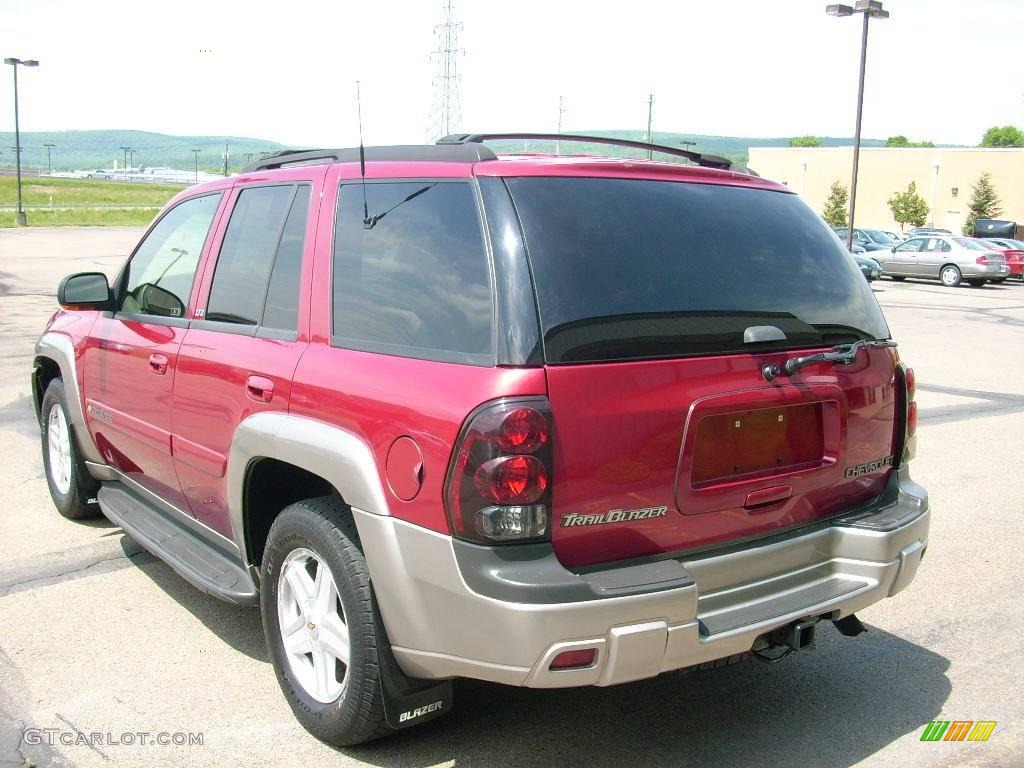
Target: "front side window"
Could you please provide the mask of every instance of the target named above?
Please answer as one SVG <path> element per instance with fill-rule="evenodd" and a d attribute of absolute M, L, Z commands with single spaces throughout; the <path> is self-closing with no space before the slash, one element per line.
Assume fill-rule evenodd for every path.
<path fill-rule="evenodd" d="M 310 186 L 285 185 L 248 188 L 241 192 L 233 209 L 218 257 L 206 313 L 206 320 L 267 327 L 284 330 L 296 330 L 299 278 Z"/>
<path fill-rule="evenodd" d="M 119 304 L 120 312 L 172 317 L 184 316 L 203 247 L 221 198 L 220 192 L 184 201 L 164 215 L 137 249 L 128 265 Z"/>
<path fill-rule="evenodd" d="M 406 181 L 342 185 L 336 216 L 333 269 L 333 334 L 339 346 L 445 361 L 484 364 L 492 362 L 492 301 L 488 265 L 474 191 L 468 183 L 448 181 Z"/>
<path fill-rule="evenodd" d="M 899 252 L 916 252 L 922 250 L 922 246 L 924 242 L 922 239 L 914 239 L 902 244 L 895 249 Z"/>

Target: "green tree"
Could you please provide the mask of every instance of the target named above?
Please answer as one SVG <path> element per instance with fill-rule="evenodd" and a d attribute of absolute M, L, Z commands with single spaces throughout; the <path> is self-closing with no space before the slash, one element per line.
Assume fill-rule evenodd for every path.
<path fill-rule="evenodd" d="M 822 216 L 826 223 L 833 228 L 845 227 L 849 224 L 847 219 L 849 195 L 847 187 L 837 180 L 831 186 L 829 195 L 826 201 Z"/>
<path fill-rule="evenodd" d="M 886 141 L 885 146 L 890 147 L 919 148 L 923 147 L 928 148 L 934 147 L 934 143 L 930 141 L 921 141 L 917 142 L 911 141 L 904 135 L 890 136 Z"/>
<path fill-rule="evenodd" d="M 789 139 L 789 147 L 821 147 L 823 143 L 820 137 L 810 135 L 796 137 Z"/>
<path fill-rule="evenodd" d="M 1013 126 L 995 126 L 988 129 L 984 135 L 980 146 L 985 147 L 1024 147 L 1024 132 Z"/>
<path fill-rule="evenodd" d="M 929 207 L 926 202 L 917 192 L 915 182 L 911 182 L 904 192 L 897 192 L 887 201 L 892 212 L 894 220 L 900 224 L 901 228 L 908 224 L 915 226 L 923 226 L 929 213 Z"/>
<path fill-rule="evenodd" d="M 997 218 L 1002 214 L 1001 203 L 992 184 L 990 173 L 984 172 L 973 187 L 972 196 L 968 206 L 969 213 L 963 229 L 963 234 L 969 236 L 973 235 L 976 219 Z"/>

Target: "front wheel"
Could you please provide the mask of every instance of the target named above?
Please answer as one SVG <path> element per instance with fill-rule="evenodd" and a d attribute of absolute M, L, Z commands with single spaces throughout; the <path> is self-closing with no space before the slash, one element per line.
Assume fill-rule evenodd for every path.
<path fill-rule="evenodd" d="M 958 267 L 954 265 L 945 265 L 940 272 L 940 278 L 943 285 L 947 287 L 956 287 L 962 282 L 962 275 Z"/>
<path fill-rule="evenodd" d="M 354 524 L 345 506 L 333 496 L 297 502 L 281 512 L 271 527 L 263 557 L 261 601 L 264 630 L 278 681 L 297 719 L 311 734 L 334 745 L 349 746 L 375 739 L 391 731 L 386 721 L 378 646 L 387 641 L 380 634 L 368 571 Z"/>
<path fill-rule="evenodd" d="M 905 276 L 901 276 L 891 275 L 889 278 L 895 282 L 902 282 L 906 279 Z"/>
<path fill-rule="evenodd" d="M 61 515 L 68 519 L 85 519 L 100 516 L 100 510 L 93 498 L 98 489 L 98 484 L 88 473 L 79 454 L 71 424 L 63 381 L 58 378 L 50 382 L 41 401 L 41 441 L 43 465 L 49 491 L 54 504 Z"/>

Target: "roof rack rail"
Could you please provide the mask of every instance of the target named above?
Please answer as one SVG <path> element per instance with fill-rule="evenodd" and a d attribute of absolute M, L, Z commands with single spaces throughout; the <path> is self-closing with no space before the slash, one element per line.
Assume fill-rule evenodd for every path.
<path fill-rule="evenodd" d="M 642 149 L 685 158 L 701 166 L 729 170 L 734 169 L 734 164 L 727 158 L 717 155 L 696 152 L 679 148 L 639 141 L 609 137 L 565 134 L 535 133 L 468 133 L 448 135 L 438 140 L 438 144 L 457 144 L 480 143 L 493 140 L 531 139 L 540 140 L 596 143 Z M 742 172 L 749 172 L 745 168 Z"/>
<path fill-rule="evenodd" d="M 292 149 L 277 151 L 261 158 L 245 168 L 242 172 L 250 172 L 260 170 L 275 169 L 290 165 L 312 164 L 316 161 L 333 162 L 339 159 L 340 151 L 329 149 Z"/>
<path fill-rule="evenodd" d="M 370 162 L 468 162 L 495 160 L 496 156 L 491 149 L 480 144 L 440 144 L 434 145 L 413 145 L 371 146 L 365 147 L 365 161 Z M 247 173 L 293 166 L 321 164 L 339 162 L 358 162 L 360 158 L 359 147 L 327 149 L 296 149 L 279 151 L 260 159 L 243 169 L 240 173 Z"/>

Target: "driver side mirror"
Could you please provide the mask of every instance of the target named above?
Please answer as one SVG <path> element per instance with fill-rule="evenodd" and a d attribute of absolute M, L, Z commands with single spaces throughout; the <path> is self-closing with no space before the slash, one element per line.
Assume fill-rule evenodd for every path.
<path fill-rule="evenodd" d="M 111 308 L 112 302 L 111 290 L 105 275 L 98 272 L 85 272 L 70 275 L 64 278 L 59 285 L 57 292 L 57 302 L 66 309 L 91 310 L 103 310 Z"/>

